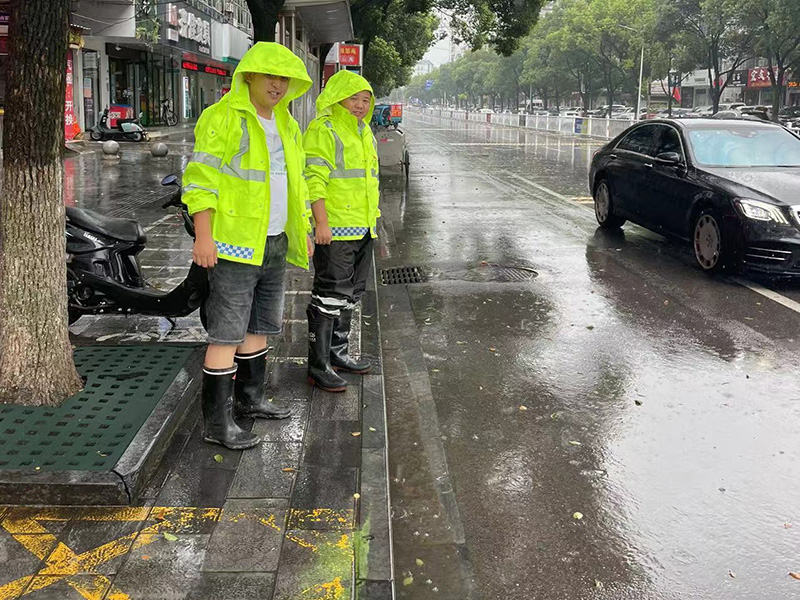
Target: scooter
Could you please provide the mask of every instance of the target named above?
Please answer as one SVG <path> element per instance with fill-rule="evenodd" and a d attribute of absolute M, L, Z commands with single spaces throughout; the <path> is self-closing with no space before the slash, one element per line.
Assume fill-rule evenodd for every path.
<path fill-rule="evenodd" d="M 107 217 L 93 211 L 68 207 L 66 228 L 68 309 L 70 326 L 83 315 L 111 314 L 124 315 L 139 314 L 161 316 L 170 319 L 188 315 L 200 308 L 201 319 L 205 327 L 205 301 L 209 295 L 207 271 L 193 262 L 184 281 L 171 291 L 165 292 L 148 285 L 142 274 L 138 255 L 145 247 L 148 238 L 139 223 L 134 220 Z M 195 234 L 193 221 L 181 199 L 181 192 L 176 175 L 169 175 L 162 180 L 162 186 L 177 186 L 170 198 L 161 208 L 179 207 L 186 231 L 194 240 Z"/>
<path fill-rule="evenodd" d="M 147 133 L 139 123 L 137 119 L 116 119 L 116 126 L 112 128 L 108 126 L 108 116 L 109 110 L 107 106 L 103 112 L 99 123 L 88 129 L 91 139 L 95 141 L 99 141 L 107 139 L 118 139 L 139 142 L 147 138 Z"/>

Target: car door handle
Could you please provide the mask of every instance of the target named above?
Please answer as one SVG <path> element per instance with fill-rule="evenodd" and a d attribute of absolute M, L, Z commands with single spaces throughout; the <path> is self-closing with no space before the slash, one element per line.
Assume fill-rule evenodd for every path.
<path fill-rule="evenodd" d="M 615 154 L 610 154 L 609 157 L 611 160 L 615 160 L 619 157 Z"/>
<path fill-rule="evenodd" d="M 645 163 L 643 166 L 646 168 L 651 169 L 654 167 L 653 163 Z"/>

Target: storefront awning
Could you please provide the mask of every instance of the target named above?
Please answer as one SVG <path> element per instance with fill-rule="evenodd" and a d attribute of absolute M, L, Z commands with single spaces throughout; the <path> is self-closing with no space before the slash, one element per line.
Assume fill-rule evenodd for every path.
<path fill-rule="evenodd" d="M 295 10 L 302 20 L 303 26 L 309 32 L 310 43 L 319 44 L 341 42 L 351 40 L 354 36 L 349 4 L 349 0 L 287 0 L 281 11 Z"/>

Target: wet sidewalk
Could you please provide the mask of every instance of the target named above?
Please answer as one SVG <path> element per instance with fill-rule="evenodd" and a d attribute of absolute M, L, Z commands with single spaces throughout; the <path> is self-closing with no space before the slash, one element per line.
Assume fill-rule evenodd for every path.
<path fill-rule="evenodd" d="M 386 463 L 385 409 L 375 281 L 372 277 L 351 337 L 353 352 L 369 358 L 376 367 L 366 376 L 348 376 L 350 386 L 345 394 L 329 394 L 310 387 L 306 381 L 306 309 L 312 274 L 291 267 L 287 274 L 284 333 L 269 340 L 268 393 L 275 403 L 291 407 L 292 418 L 282 421 L 249 420 L 242 423 L 264 439 L 257 448 L 241 453 L 203 442 L 199 402 L 193 404 L 171 442 L 165 458 L 135 506 L 103 507 L 0 506 L 0 598 L 144 600 L 184 599 L 205 600 L 392 598 L 392 579 Z M 183 158 L 178 151 L 159 163 L 143 152 L 129 151 L 117 165 L 105 165 L 95 153 L 71 158 L 65 174 L 72 204 L 137 218 L 148 231 L 149 244 L 141 260 L 150 283 L 170 290 L 188 272 L 191 243 L 177 216 L 159 208 L 166 192 L 157 186 L 162 176 L 179 170 Z M 203 342 L 203 331 L 196 314 L 171 322 L 156 317 L 83 317 L 71 328 L 74 344 Z M 124 198 L 125 207 L 113 199 Z"/>

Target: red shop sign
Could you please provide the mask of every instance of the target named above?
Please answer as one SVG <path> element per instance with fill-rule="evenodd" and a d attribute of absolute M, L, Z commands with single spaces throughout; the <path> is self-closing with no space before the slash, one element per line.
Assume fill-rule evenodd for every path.
<path fill-rule="evenodd" d="M 228 72 L 224 69 L 212 66 L 205 66 L 203 70 L 207 73 L 225 77 L 228 75 Z"/>
<path fill-rule="evenodd" d="M 345 66 L 361 66 L 361 54 L 362 46 L 355 44 L 340 44 L 339 49 L 339 64 Z"/>
<path fill-rule="evenodd" d="M 198 71 L 200 66 L 196 63 L 189 61 L 183 61 L 182 64 L 182 68 L 188 70 L 194 71 Z"/>

